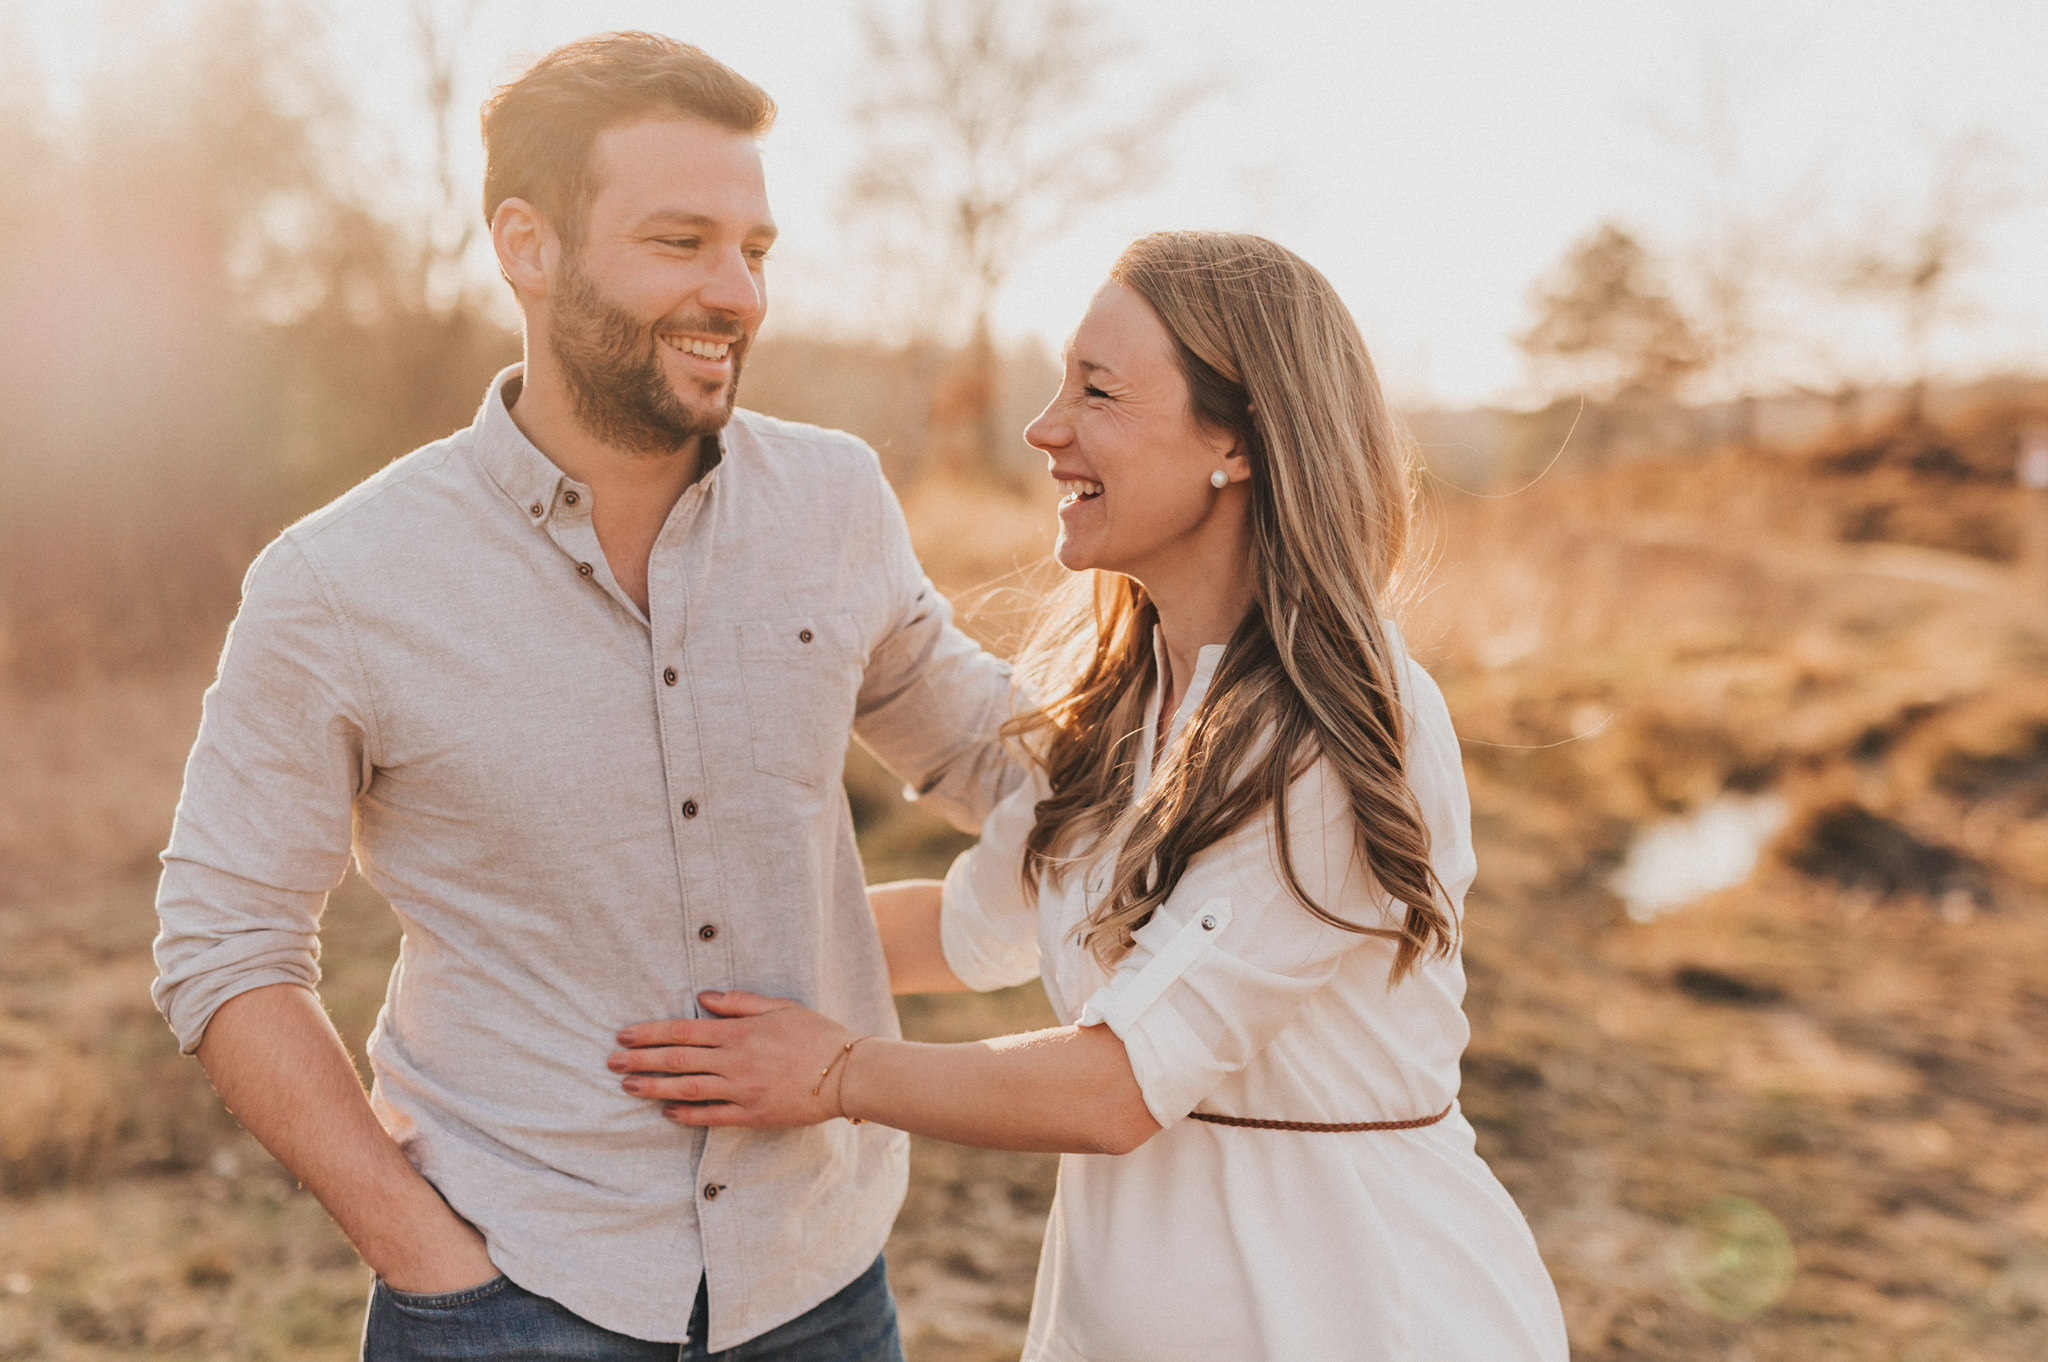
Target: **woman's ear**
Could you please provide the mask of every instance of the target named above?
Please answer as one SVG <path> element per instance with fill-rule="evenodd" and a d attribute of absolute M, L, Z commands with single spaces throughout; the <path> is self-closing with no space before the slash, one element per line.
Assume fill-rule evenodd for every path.
<path fill-rule="evenodd" d="M 1200 424 L 1197 428 L 1204 444 L 1210 467 L 1223 469 L 1229 483 L 1243 482 L 1250 474 L 1249 461 L 1244 452 L 1244 443 L 1236 431 Z"/>
<path fill-rule="evenodd" d="M 1243 441 L 1235 431 L 1206 431 L 1211 468 L 1223 471 L 1226 481 L 1219 486 L 1226 486 L 1247 481 L 1250 476 L 1250 464 Z"/>
<path fill-rule="evenodd" d="M 543 215 L 528 201 L 518 198 L 507 198 L 501 202 L 494 214 L 490 226 L 493 245 L 502 273 L 519 295 L 546 298 L 560 253 L 559 239 Z"/>

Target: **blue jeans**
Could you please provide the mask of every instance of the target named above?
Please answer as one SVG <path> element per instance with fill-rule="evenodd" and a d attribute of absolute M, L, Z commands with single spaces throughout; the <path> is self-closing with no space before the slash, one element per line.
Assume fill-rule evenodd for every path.
<path fill-rule="evenodd" d="M 679 1344 L 641 1340 L 607 1330 L 501 1277 L 469 1290 L 441 1295 L 417 1295 L 390 1290 L 380 1279 L 373 1288 L 365 1325 L 362 1362 L 905 1362 L 882 1257 L 857 1279 L 808 1313 L 715 1355 L 706 1348 L 707 1294 L 700 1279 L 687 1342 Z"/>

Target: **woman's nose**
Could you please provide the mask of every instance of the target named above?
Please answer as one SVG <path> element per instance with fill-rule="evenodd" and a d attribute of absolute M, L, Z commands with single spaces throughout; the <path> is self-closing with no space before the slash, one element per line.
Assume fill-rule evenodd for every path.
<path fill-rule="evenodd" d="M 1049 451 L 1064 447 L 1073 440 L 1072 426 L 1058 415 L 1059 404 L 1056 399 L 1026 426 L 1022 436 L 1031 447 Z"/>

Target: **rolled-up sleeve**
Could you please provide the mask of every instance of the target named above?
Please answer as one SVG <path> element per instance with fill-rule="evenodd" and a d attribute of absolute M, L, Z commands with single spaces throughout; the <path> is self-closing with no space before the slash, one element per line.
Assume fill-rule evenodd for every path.
<path fill-rule="evenodd" d="M 871 483 L 883 573 L 894 605 L 888 629 L 869 655 L 857 706 L 855 734 L 886 767 L 907 783 L 909 793 L 963 831 L 977 831 L 992 809 L 1025 778 L 1025 770 L 999 732 L 1014 710 L 1010 665 L 985 651 L 955 625 L 950 604 L 928 580 L 916 558 L 902 511 L 877 466 Z"/>
<path fill-rule="evenodd" d="M 190 756 L 158 892 L 160 931 L 153 946 L 159 974 L 151 994 L 188 1054 L 196 1049 L 215 1010 L 236 994 L 279 982 L 314 987 L 319 979 L 317 929 L 325 898 L 345 874 L 352 842 L 354 800 L 370 779 L 370 719 L 357 659 L 343 622 L 300 547 L 287 538 L 274 542 L 250 569 L 216 680 L 205 695 L 200 731 Z"/>
<path fill-rule="evenodd" d="M 1007 795 L 986 820 L 979 843 L 958 855 L 945 879 L 941 915 L 941 943 L 945 958 L 956 977 L 973 990 L 984 991 L 1025 983 L 1040 974 L 1037 907 L 1025 896 L 1022 869 L 1023 845 L 1034 823 L 1036 804 L 1046 795 L 1042 778 L 1032 778 Z"/>
<path fill-rule="evenodd" d="M 1179 1121 L 1229 1076 L 1241 1070 L 1291 1022 L 1352 951 L 1371 950 L 1392 962 L 1392 942 L 1323 923 L 1302 906 L 1282 880 L 1270 817 L 1241 830 L 1196 857 L 1170 897 L 1136 935 L 1134 947 L 1082 1009 L 1079 1025 L 1106 1024 L 1122 1040 L 1148 1109 L 1163 1127 Z M 1311 899 L 1348 922 L 1395 929 L 1404 910 L 1384 892 L 1356 854 L 1348 793 L 1329 765 L 1318 761 L 1289 790 L 1287 828 L 1293 866 Z M 1413 666 L 1404 698 L 1410 713 L 1406 771 L 1432 837 L 1432 863 L 1456 911 L 1473 876 L 1469 815 L 1455 735 L 1434 683 Z"/>

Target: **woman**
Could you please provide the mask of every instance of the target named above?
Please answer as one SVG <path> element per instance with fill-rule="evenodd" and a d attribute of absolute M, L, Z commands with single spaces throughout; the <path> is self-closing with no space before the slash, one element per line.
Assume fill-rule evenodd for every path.
<path fill-rule="evenodd" d="M 973 1145 L 1063 1153 L 1024 1358 L 1057 1362 L 1378 1359 L 1562 1362 L 1567 1353 L 1558 1303 L 1523 1219 L 1480 1158 L 1454 1098 L 1465 1038 L 1457 914 L 1475 870 L 1458 745 L 1441 697 L 1382 613 L 1407 535 L 1408 495 L 1401 441 L 1352 318 L 1318 271 L 1259 237 L 1177 232 L 1142 238 L 1124 253 L 1070 343 L 1061 391 L 1026 433 L 1063 486 L 1057 559 L 1082 577 L 1078 613 L 1033 652 L 1036 692 L 1056 697 L 1015 726 L 1038 774 L 997 809 L 945 881 L 879 886 L 871 895 L 897 991 L 1006 987 L 1040 974 L 1062 1027 L 982 1044 L 932 1045 L 856 1036 L 802 1006 L 744 993 L 704 996 L 713 1018 L 629 1028 L 612 1065 L 684 1125 L 790 1126 L 846 1116 Z"/>

